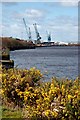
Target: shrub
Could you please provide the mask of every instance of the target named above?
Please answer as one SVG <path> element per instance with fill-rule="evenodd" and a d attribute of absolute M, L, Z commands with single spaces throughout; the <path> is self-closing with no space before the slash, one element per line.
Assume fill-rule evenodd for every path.
<path fill-rule="evenodd" d="M 2 79 L 2 89 L 1 94 L 3 94 L 3 99 L 4 97 L 7 101 L 9 103 L 13 102 L 14 104 L 19 106 L 22 107 L 23 113 L 23 117 L 29 119 L 37 120 L 39 119 L 46 120 L 50 119 L 57 120 L 72 120 L 72 119 L 76 120 L 80 120 L 80 79 L 78 78 L 75 79 L 77 80 L 69 80 L 67 79 L 63 80 L 59 80 L 56 78 L 52 78 L 52 81 L 50 82 L 41 83 L 39 86 L 37 83 L 42 77 L 42 75 L 39 70 L 35 69 L 36 68 L 32 68 L 29 70 L 23 70 L 15 69 L 3 70 Z"/>
<path fill-rule="evenodd" d="M 16 105 L 23 106 L 24 100 L 24 98 L 23 93 L 30 87 L 34 87 L 35 85 L 35 83 L 41 79 L 42 75 L 39 70 L 38 70 L 34 68 L 29 69 L 31 70 L 28 70 L 24 69 L 26 70 L 13 69 L 3 70 L 2 79 L 2 88 L 3 94 L 6 98 L 8 101 L 9 102 L 14 102 L 15 104 Z"/>

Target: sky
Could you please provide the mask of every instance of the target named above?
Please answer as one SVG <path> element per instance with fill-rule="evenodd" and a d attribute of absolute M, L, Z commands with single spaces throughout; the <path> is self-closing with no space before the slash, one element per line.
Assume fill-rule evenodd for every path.
<path fill-rule="evenodd" d="M 36 39 L 36 35 L 35 30 L 33 24 L 36 23 L 37 25 L 38 32 L 39 32 L 41 37 L 42 37 L 41 41 L 47 41 L 47 35 L 46 31 L 50 32 L 51 34 L 52 41 L 57 42 L 61 42 L 59 41 L 66 42 L 77 42 L 78 40 L 78 5 L 76 1 L 75 3 L 75 0 L 67 2 L 64 0 L 65 1 L 60 0 L 62 1 L 45 2 L 47 1 L 41 2 L 5 2 L 5 1 L 0 4 L 0 8 L 2 8 L 2 12 L 0 13 L 2 17 L 0 19 L 2 19 L 2 24 L 0 21 L 0 27 L 2 30 L 2 36 L 18 38 L 24 39 L 28 39 L 28 37 L 26 33 L 25 24 L 24 26 L 23 18 L 25 19 L 26 23 L 27 26 L 30 27 L 32 36 L 32 40 L 34 40 Z"/>

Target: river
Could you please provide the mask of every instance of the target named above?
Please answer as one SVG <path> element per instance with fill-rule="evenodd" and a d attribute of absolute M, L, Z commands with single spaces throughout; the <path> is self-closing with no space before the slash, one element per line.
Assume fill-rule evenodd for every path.
<path fill-rule="evenodd" d="M 39 47 L 35 49 L 31 49 L 19 50 L 11 51 L 10 54 L 10 59 L 13 59 L 15 64 L 15 68 L 17 66 L 19 68 L 24 68 L 28 69 L 32 67 L 36 67 L 36 68 L 41 70 L 41 71 L 44 75 L 44 80 L 48 80 L 52 77 L 64 78 L 66 77 L 70 79 L 75 79 L 78 75 L 78 47 L 76 46 L 54 46 L 52 47 Z"/>

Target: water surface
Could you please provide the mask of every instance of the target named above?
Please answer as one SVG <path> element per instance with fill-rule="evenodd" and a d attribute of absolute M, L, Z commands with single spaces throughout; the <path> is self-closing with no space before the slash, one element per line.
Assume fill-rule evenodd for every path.
<path fill-rule="evenodd" d="M 40 71 L 44 74 L 45 80 L 51 79 L 50 78 L 55 76 L 61 78 L 66 77 L 70 79 L 75 79 L 78 75 L 78 47 L 72 46 L 73 47 L 67 46 L 55 46 L 53 47 L 45 47 L 33 49 L 19 50 L 11 51 L 11 59 L 13 59 L 16 67 L 17 65 L 19 69 L 20 68 L 24 68 L 28 69 L 32 67 L 37 67 L 35 68 L 42 70 Z"/>

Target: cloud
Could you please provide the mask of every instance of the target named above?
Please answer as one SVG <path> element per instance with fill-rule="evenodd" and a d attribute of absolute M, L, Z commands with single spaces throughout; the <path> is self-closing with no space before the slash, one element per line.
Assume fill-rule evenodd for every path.
<path fill-rule="evenodd" d="M 78 6 L 78 1 L 80 0 L 61 0 L 59 1 L 62 6 Z"/>
<path fill-rule="evenodd" d="M 78 17 L 74 16 L 73 17 L 66 15 L 59 15 L 61 16 L 57 16 L 52 19 L 50 19 L 46 22 L 48 22 L 50 26 L 56 26 L 54 25 L 61 26 L 63 25 L 64 27 L 66 25 L 67 26 L 71 25 L 69 26 L 73 25 L 71 26 L 78 26 Z"/>
<path fill-rule="evenodd" d="M 0 28 L 1 28 L 0 31 L 1 33 L 2 32 L 3 36 L 10 36 L 15 37 L 22 38 L 22 35 L 24 39 L 28 39 L 28 38 L 25 27 L 23 21 L 21 25 L 20 22 L 15 21 L 17 22 L 16 23 L 10 24 L 4 24 L 2 25 L 1 23 Z M 28 27 L 30 27 L 32 35 L 32 38 L 35 39 L 36 39 L 35 29 L 34 28 L 33 24 L 28 24 Z M 42 30 L 40 25 L 37 25 L 37 27 L 39 31 Z M 2 35 L 0 33 L 0 35 L 1 37 Z M 2 31 L 1 31 L 1 30 L 2 30 Z"/>
<path fill-rule="evenodd" d="M 23 22 L 23 18 L 25 18 L 25 19 L 27 26 L 31 28 L 31 30 L 33 38 L 35 37 L 35 32 L 33 24 L 36 23 L 37 23 L 37 26 L 38 30 L 41 30 L 42 27 L 39 23 L 40 19 L 43 19 L 44 13 L 43 9 L 42 11 L 41 11 L 37 9 L 27 9 L 23 11 L 19 11 L 21 12 L 15 10 L 11 12 L 11 13 L 6 20 L 6 17 L 2 16 L 4 17 L 4 23 L 3 21 L 4 25 L 3 30 L 3 35 L 7 36 L 11 36 L 16 37 L 17 36 L 21 38 L 21 35 L 22 31 L 25 39 L 26 37 L 26 30 Z M 9 31 L 10 29 L 10 33 Z M 5 22 L 6 21 L 8 22 Z"/>
<path fill-rule="evenodd" d="M 9 15 L 6 15 L 5 20 L 7 21 L 6 23 L 7 25 L 2 27 L 4 31 L 3 31 L 6 37 L 7 35 L 9 36 L 13 35 L 13 37 L 16 37 L 17 36 L 21 38 L 21 34 L 23 31 L 23 35 L 25 39 L 26 37 L 26 32 L 25 27 L 23 22 L 23 18 L 25 18 L 25 19 L 27 26 L 31 28 L 32 35 L 33 39 L 36 37 L 34 28 L 33 23 L 37 23 L 37 27 L 39 32 L 40 32 L 40 36 L 41 35 L 43 40 L 47 39 L 46 36 L 46 30 L 51 31 L 52 37 L 54 38 L 53 41 L 56 39 L 57 41 L 61 39 L 63 39 L 65 42 L 66 38 L 67 40 L 71 38 L 72 40 L 77 39 L 78 27 L 78 21 L 76 16 L 74 17 L 73 17 L 66 15 L 58 16 L 54 17 L 55 15 L 51 17 L 53 18 L 49 18 L 52 16 L 49 16 L 49 10 L 48 12 L 43 9 L 39 10 L 41 9 L 35 9 L 37 8 L 33 9 L 34 8 L 28 9 L 27 7 L 27 9 L 23 11 L 23 10 L 18 11 L 16 8 L 14 11 L 10 11 L 11 13 Z M 69 6 L 69 5 L 74 6 L 77 4 L 73 5 L 72 2 L 68 5 L 69 2 L 63 2 L 63 0 L 62 0 L 57 3 L 57 1 L 55 5 Z M 49 3 L 53 6 L 54 2 L 53 3 Z M 45 8 L 49 8 L 51 7 L 47 7 Z M 4 14 L 3 18 L 5 16 Z M 48 6 L 48 3 L 47 4 Z M 7 17 L 8 16 L 8 19 Z"/>
<path fill-rule="evenodd" d="M 27 0 L 1 0 L 1 2 L 34 2 L 36 0 L 29 0 L 31 1 Z"/>
<path fill-rule="evenodd" d="M 35 23 L 39 24 L 38 25 L 42 24 L 40 23 L 43 22 L 46 16 L 46 12 L 44 10 L 34 9 L 26 9 L 25 11 L 21 12 L 14 11 L 12 15 L 12 19 L 15 21 L 17 21 L 21 22 L 21 20 L 23 25 L 23 17 L 25 20 L 27 25 L 31 24 L 31 25 Z"/>
<path fill-rule="evenodd" d="M 38 18 L 43 16 L 43 14 L 40 10 L 34 9 L 26 9 L 25 13 L 27 17 L 32 18 L 38 17 Z"/>
<path fill-rule="evenodd" d="M 56 41 L 60 41 L 61 38 L 63 41 L 67 41 L 71 40 L 74 41 L 76 40 L 77 42 L 78 26 L 78 22 L 76 17 L 66 16 L 66 15 L 64 16 L 57 16 L 53 19 L 47 20 L 46 22 L 46 19 L 44 24 L 37 24 L 37 27 L 39 32 L 42 37 L 43 40 L 47 39 L 46 34 L 46 30 L 50 31 L 53 39 L 51 40 Z M 4 26 L 3 27 L 4 33 L 2 34 L 7 33 L 8 37 L 9 36 L 13 35 L 13 37 L 17 37 L 21 38 L 22 31 L 23 33 L 24 38 L 27 38 L 26 31 L 23 21 L 21 20 L 22 21 L 17 21 L 12 24 Z M 29 27 L 31 28 L 32 36 L 33 39 L 36 39 L 36 36 L 33 24 L 32 24 L 34 21 L 33 22 L 31 18 L 31 24 L 30 22 L 27 21 L 30 20 L 30 18 L 28 19 L 29 20 L 25 19 L 28 26 Z M 11 30 L 10 31 L 10 32 L 7 31 Z"/>
<path fill-rule="evenodd" d="M 74 6 L 78 5 L 79 0 L 22 0 L 24 1 L 20 0 L 7 0 L 7 2 L 60 2 L 61 5 L 66 6 Z M 1 0 L 2 2 L 6 2 L 6 0 Z"/>
<path fill-rule="evenodd" d="M 19 4 L 17 3 L 19 2 L 6 2 L 6 1 L 1 4 L 7 7 L 11 7 Z"/>
<path fill-rule="evenodd" d="M 14 11 L 12 16 L 16 18 L 23 18 L 23 17 L 31 19 L 31 18 L 36 19 L 41 18 L 45 16 L 45 12 L 43 10 L 33 9 L 27 9 L 23 12 L 20 12 L 20 13 L 16 11 Z"/>
<path fill-rule="evenodd" d="M 58 6 L 59 5 L 67 7 L 71 6 L 69 7 L 74 6 L 78 6 L 78 4 L 79 0 L 53 0 L 55 1 L 51 0 L 50 1 L 48 0 L 47 1 L 45 0 L 46 4 L 48 2 L 53 2 L 49 4 L 51 4 L 51 6 L 54 5 Z"/>
<path fill-rule="evenodd" d="M 61 39 L 64 41 L 77 41 L 78 39 L 78 18 L 76 16 L 74 17 L 63 15 L 65 16 L 57 16 L 53 19 L 48 19 L 46 23 L 45 22 L 44 26 L 41 27 L 44 27 L 43 31 L 47 30 L 51 32 L 53 40 L 56 41 L 61 41 Z"/>
<path fill-rule="evenodd" d="M 58 0 L 7 0 L 7 2 L 56 2 Z M 1 2 L 6 2 L 6 0 L 1 0 Z"/>
<path fill-rule="evenodd" d="M 16 31 L 20 29 L 20 25 L 19 27 L 18 24 L 14 23 L 16 24 L 11 24 L 10 27 L 11 29 L 16 30 Z"/>
<path fill-rule="evenodd" d="M 1 27 L 3 36 L 14 36 L 15 38 L 15 36 L 20 34 L 21 28 L 21 26 L 17 26 L 19 25 L 17 23 L 11 24 L 5 24 L 3 23 L 0 27 Z"/>
<path fill-rule="evenodd" d="M 68 7 L 74 7 L 78 6 L 78 4 L 79 0 L 56 0 L 52 1 L 47 2 L 49 1 L 46 2 L 46 0 L 44 4 L 49 6 L 50 7 L 54 7 L 52 6 L 57 7 L 61 7 L 59 6 Z"/>

